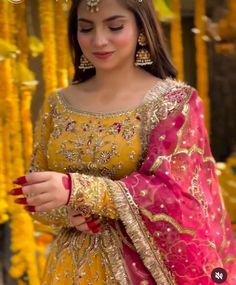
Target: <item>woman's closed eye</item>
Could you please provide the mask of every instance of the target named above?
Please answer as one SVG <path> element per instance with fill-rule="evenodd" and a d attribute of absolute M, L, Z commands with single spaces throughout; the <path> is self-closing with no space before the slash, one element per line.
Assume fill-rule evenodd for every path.
<path fill-rule="evenodd" d="M 91 29 L 93 28 L 81 28 L 80 27 L 79 32 L 83 33 L 87 33 L 93 30 Z"/>
<path fill-rule="evenodd" d="M 118 31 L 123 29 L 124 27 L 124 25 L 121 25 L 117 26 L 109 26 L 108 28 L 112 31 Z M 82 33 L 88 33 L 94 29 L 92 28 L 81 28 L 78 30 Z"/>
<path fill-rule="evenodd" d="M 112 31 L 118 31 L 123 29 L 124 27 L 124 25 L 120 25 L 118 26 L 112 26 L 108 28 Z"/>

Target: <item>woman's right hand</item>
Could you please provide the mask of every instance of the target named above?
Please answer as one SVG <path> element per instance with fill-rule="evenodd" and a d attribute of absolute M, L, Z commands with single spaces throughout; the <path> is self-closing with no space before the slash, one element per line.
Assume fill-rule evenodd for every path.
<path fill-rule="evenodd" d="M 77 230 L 81 231 L 85 231 L 91 234 L 95 234 L 99 232 L 100 230 L 101 219 L 97 216 L 93 215 L 89 217 L 85 217 L 77 214 L 74 212 L 70 212 L 69 214 L 69 218 L 71 223 Z"/>

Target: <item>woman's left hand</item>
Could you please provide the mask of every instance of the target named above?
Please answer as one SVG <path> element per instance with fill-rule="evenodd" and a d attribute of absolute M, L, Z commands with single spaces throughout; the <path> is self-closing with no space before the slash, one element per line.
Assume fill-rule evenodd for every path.
<path fill-rule="evenodd" d="M 32 212 L 38 212 L 49 211 L 53 209 L 58 208 L 67 204 L 70 197 L 71 187 L 70 176 L 62 173 L 52 172 L 38 172 L 30 173 L 25 176 L 17 178 L 13 183 L 17 184 L 22 187 L 11 190 L 9 194 L 14 195 L 22 195 L 26 197 L 22 198 L 19 198 L 15 200 L 16 203 L 26 205 L 25 209 Z"/>

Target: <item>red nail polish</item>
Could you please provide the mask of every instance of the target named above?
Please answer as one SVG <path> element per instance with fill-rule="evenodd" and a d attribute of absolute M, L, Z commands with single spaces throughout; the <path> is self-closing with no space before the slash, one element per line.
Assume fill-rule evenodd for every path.
<path fill-rule="evenodd" d="M 23 188 L 16 188 L 12 189 L 9 193 L 8 191 L 8 194 L 13 195 L 19 195 L 23 194 L 22 189 Z"/>
<path fill-rule="evenodd" d="M 27 202 L 27 198 L 17 198 L 16 200 L 15 198 L 15 203 L 22 204 L 23 205 L 27 205 L 28 203 Z"/>
<path fill-rule="evenodd" d="M 18 177 L 15 181 L 14 179 L 13 183 L 16 184 L 22 185 L 27 183 L 27 181 L 25 176 L 20 176 L 22 177 Z"/>
<path fill-rule="evenodd" d="M 100 226 L 98 226 L 96 227 L 91 229 L 91 231 L 95 234 L 99 232 L 100 230 Z"/>
<path fill-rule="evenodd" d="M 23 208 L 26 209 L 24 210 L 31 212 L 37 212 L 35 210 L 35 206 L 27 206 Z"/>
<path fill-rule="evenodd" d="M 97 220 L 90 220 L 92 221 L 88 222 L 87 223 L 88 228 L 92 230 L 92 229 L 97 227 L 100 225 L 97 224 Z"/>
<path fill-rule="evenodd" d="M 20 176 L 22 177 L 15 178 L 17 179 L 12 182 L 15 184 L 17 184 L 22 185 L 27 183 L 26 177 L 24 176 Z"/>

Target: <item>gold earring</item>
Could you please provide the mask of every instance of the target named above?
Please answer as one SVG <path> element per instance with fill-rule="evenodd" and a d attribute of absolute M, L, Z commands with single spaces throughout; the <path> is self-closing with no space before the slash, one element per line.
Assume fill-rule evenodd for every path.
<path fill-rule="evenodd" d="M 135 65 L 138 66 L 152 65 L 153 63 L 152 59 L 151 61 L 151 56 L 149 51 L 145 48 L 143 47 L 147 46 L 147 41 L 145 35 L 142 33 L 140 33 L 138 39 L 138 44 L 143 48 L 141 48 L 137 51 L 136 56 Z"/>
<path fill-rule="evenodd" d="M 80 65 L 78 67 L 79 69 L 83 69 L 83 71 L 90 69 L 91 69 L 95 68 L 93 64 L 82 54 L 82 56 L 80 58 Z"/>

